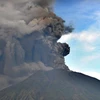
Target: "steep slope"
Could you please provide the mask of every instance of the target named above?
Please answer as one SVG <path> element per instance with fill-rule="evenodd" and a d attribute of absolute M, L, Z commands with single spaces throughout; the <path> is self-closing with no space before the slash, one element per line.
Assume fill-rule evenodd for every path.
<path fill-rule="evenodd" d="M 90 77 L 86 76 L 82 74 L 69 71 L 62 69 L 47 71 L 38 71 L 35 73 L 30 77 L 26 80 L 22 82 L 0 92 L 0 100 L 100 100 L 100 81 Z"/>

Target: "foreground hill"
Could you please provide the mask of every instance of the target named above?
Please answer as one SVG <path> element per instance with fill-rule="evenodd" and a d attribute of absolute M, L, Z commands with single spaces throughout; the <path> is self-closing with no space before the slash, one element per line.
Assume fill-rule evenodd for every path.
<path fill-rule="evenodd" d="M 30 77 L 26 80 L 20 83 L 8 88 L 1 91 L 0 94 L 0 100 L 100 100 L 100 81 L 96 79 L 84 75 L 79 73 L 69 71 L 62 69 L 55 70 L 57 69 L 49 71 L 38 71 L 35 73 Z"/>

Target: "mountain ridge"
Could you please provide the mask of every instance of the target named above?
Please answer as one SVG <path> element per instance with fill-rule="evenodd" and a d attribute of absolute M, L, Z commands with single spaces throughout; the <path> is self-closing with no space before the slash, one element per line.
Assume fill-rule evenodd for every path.
<path fill-rule="evenodd" d="M 100 95 L 100 81 L 94 78 L 92 78 L 82 74 L 70 71 L 69 71 L 62 69 L 54 69 L 56 70 L 46 71 L 38 71 L 31 76 L 27 79 L 22 82 L 17 84 L 13 86 L 8 88 L 9 89 L 4 89 L 4 90 L 0 92 L 0 100 L 51 100 L 49 99 L 56 100 L 90 100 L 95 100 L 93 99 L 99 100 L 100 98 L 99 93 Z"/>

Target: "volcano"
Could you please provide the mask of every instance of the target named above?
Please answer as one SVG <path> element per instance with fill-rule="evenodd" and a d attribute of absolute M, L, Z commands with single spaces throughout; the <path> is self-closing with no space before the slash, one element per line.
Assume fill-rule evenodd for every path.
<path fill-rule="evenodd" d="M 54 69 L 56 70 L 46 71 L 38 71 L 34 73 L 34 74 L 27 79 L 20 83 L 8 88 L 1 91 L 0 94 L 0 100 L 52 100 L 87 100 L 100 100 L 100 81 L 96 79 L 83 75 L 83 74 L 70 71 L 68 71 L 64 69 Z"/>
<path fill-rule="evenodd" d="M 5 29 L 0 28 L 0 91 L 0 100 L 100 100 L 100 81 L 94 78 L 87 76 L 83 74 L 71 71 L 69 67 L 65 65 L 64 58 L 66 56 L 70 53 L 70 46 L 66 43 L 61 43 L 57 42 L 60 38 L 61 36 L 65 34 L 69 34 L 74 29 L 70 26 L 65 26 L 64 23 L 65 21 L 61 18 L 59 17 L 55 14 L 49 9 L 35 5 L 34 6 L 34 7 L 38 7 L 39 12 L 41 7 L 42 11 L 46 11 L 46 15 L 42 14 L 45 16 L 40 16 L 37 18 L 33 18 L 30 22 L 24 23 L 25 25 L 29 27 L 34 28 L 30 33 L 23 33 L 25 34 L 20 33 L 20 32 L 8 27 L 4 28 Z M 28 6 L 28 7 L 27 11 L 33 8 L 31 7 L 33 6 Z"/>

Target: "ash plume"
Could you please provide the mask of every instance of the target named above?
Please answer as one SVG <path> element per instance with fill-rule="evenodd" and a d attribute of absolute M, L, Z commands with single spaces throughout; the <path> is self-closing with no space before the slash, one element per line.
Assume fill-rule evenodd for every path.
<path fill-rule="evenodd" d="M 1 78 L 3 74 L 4 75 L 1 81 L 0 85 L 1 87 L 5 87 L 13 84 L 14 83 L 19 82 L 25 79 L 31 75 L 35 71 L 40 70 L 44 70 L 46 71 L 59 68 L 63 69 L 66 67 L 67 70 L 69 70 L 67 66 L 64 63 L 64 56 L 68 55 L 70 51 L 70 49 L 68 45 L 67 44 L 63 44 L 57 43 L 57 41 L 65 32 L 68 33 L 69 31 L 67 27 L 67 32 L 64 24 L 64 20 L 53 13 L 52 8 L 54 1 L 54 0 L 5 0 L 0 0 L 0 72 Z M 6 84 L 2 86 L 3 82 L 4 83 Z"/>
<path fill-rule="evenodd" d="M 35 2 L 39 5 L 43 7 L 51 7 L 54 2 L 54 0 L 34 0 L 34 2 Z"/>
<path fill-rule="evenodd" d="M 8 0 L 10 1 L 6 0 L 0 0 L 0 27 L 3 28 L 12 28 L 9 30 L 15 29 L 13 30 L 20 32 L 18 33 L 23 33 L 23 34 L 32 32 L 32 31 L 36 29 L 38 27 L 33 27 L 28 25 L 30 22 L 31 21 L 36 18 L 36 19 L 41 17 L 45 17 L 45 16 L 49 15 L 49 13 L 47 9 L 52 8 L 53 0 Z M 42 26 L 37 26 L 39 27 L 38 29 Z"/>

